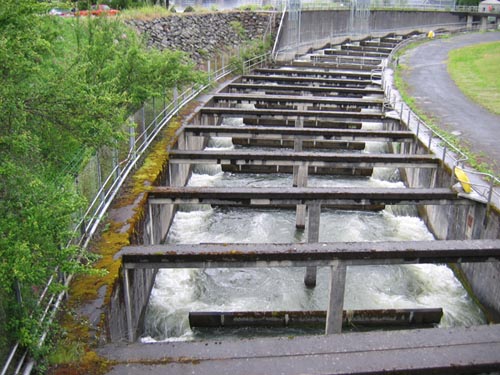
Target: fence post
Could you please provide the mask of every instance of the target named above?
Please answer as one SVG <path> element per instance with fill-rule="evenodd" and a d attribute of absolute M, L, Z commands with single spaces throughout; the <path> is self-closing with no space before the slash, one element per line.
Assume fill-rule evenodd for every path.
<path fill-rule="evenodd" d="M 146 123 L 145 116 L 145 105 L 143 105 L 143 107 L 141 109 L 141 130 L 140 134 L 144 134 L 145 130 L 145 121 Z M 147 137 L 144 138 L 147 139 Z"/>
<path fill-rule="evenodd" d="M 102 171 L 99 154 L 100 154 L 100 150 L 97 150 L 96 155 L 97 173 L 98 191 L 100 191 L 100 199 L 101 203 L 104 202 L 104 192 L 102 189 Z"/>
<path fill-rule="evenodd" d="M 118 142 L 115 142 L 115 147 L 113 147 L 112 152 L 112 158 L 113 166 L 113 170 L 115 170 L 115 180 L 119 178 L 121 171 L 120 172 L 119 157 L 119 152 L 117 144 L 116 143 Z"/>
<path fill-rule="evenodd" d="M 173 98 L 174 108 L 177 108 L 179 104 L 179 97 L 178 90 L 177 86 L 174 86 L 173 91 Z"/>
<path fill-rule="evenodd" d="M 129 154 L 131 155 L 132 159 L 135 159 L 136 155 L 136 151 L 135 132 L 135 127 L 131 126 L 129 128 Z"/>
<path fill-rule="evenodd" d="M 153 118 L 154 128 L 156 128 L 157 124 L 156 114 L 156 110 L 155 106 L 156 102 L 154 95 L 152 99 L 152 104 Z"/>

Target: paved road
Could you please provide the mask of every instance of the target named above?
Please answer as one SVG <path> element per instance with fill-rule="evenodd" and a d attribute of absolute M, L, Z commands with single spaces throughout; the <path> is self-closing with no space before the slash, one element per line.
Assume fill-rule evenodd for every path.
<path fill-rule="evenodd" d="M 471 101 L 460 91 L 447 73 L 446 64 L 449 51 L 470 45 L 485 42 L 500 41 L 500 32 L 489 32 L 458 35 L 448 39 L 439 39 L 429 42 L 409 51 L 400 58 L 400 62 L 410 67 L 403 73 L 403 79 L 407 82 L 409 95 L 415 97 L 415 102 L 419 109 L 428 116 L 435 119 L 435 123 L 445 130 L 451 133 L 459 132 L 461 138 L 476 155 L 484 155 L 483 160 L 494 164 L 495 173 L 500 176 L 500 116 L 495 115 Z"/>

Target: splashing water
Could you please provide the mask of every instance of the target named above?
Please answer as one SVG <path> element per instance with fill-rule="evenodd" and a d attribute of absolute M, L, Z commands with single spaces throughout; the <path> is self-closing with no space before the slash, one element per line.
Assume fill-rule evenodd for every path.
<path fill-rule="evenodd" d="M 149 304 L 143 341 L 172 340 L 188 340 L 198 337 L 189 327 L 188 316 L 189 311 L 325 310 L 327 305 L 329 277 L 329 268 L 318 268 L 317 286 L 313 289 L 306 288 L 303 282 L 304 268 L 249 268 L 244 269 L 167 269 L 159 271 Z M 390 265 L 384 266 L 348 266 L 344 309 L 443 307 L 444 315 L 440 325 L 445 326 L 480 324 L 484 319 L 479 309 L 471 300 L 450 269 L 444 265 Z M 251 209 L 199 206 L 183 206 L 176 215 L 166 241 L 172 243 L 268 243 L 306 242 L 308 232 L 295 230 L 295 210 Z M 320 225 L 320 242 L 365 241 L 405 241 L 432 240 L 433 237 L 424 224 L 416 215 L 414 207 L 389 206 L 381 212 L 342 211 L 327 209 L 322 210 Z M 231 174 L 222 172 L 220 166 L 198 166 L 189 182 L 190 186 L 207 186 L 292 187 L 292 177 L 288 175 Z M 404 187 L 395 169 L 377 168 L 371 178 L 353 177 L 309 176 L 308 186 L 325 187 L 358 186 L 363 187 Z M 225 149 L 234 147 L 224 137 L 210 141 L 209 146 Z M 239 119 L 230 119 L 237 124 Z"/>

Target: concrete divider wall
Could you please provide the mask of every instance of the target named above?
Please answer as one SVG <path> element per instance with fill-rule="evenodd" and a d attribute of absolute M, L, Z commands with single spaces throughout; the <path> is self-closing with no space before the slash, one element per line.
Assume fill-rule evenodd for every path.
<path fill-rule="evenodd" d="M 469 204 L 465 205 L 432 205 L 420 207 L 420 214 L 436 238 L 441 240 L 482 239 L 500 239 L 500 218 L 498 209 L 493 208 L 486 212 L 486 205 L 472 200 L 468 200 Z M 500 321 L 500 262 L 493 261 L 488 263 L 463 263 L 458 265 L 466 278 L 471 290 L 488 313 L 488 318 L 496 322 Z M 428 169 L 401 169 L 404 179 L 409 187 L 430 187 L 432 182 L 432 175 Z M 436 187 L 450 187 L 450 171 L 440 167 L 436 177 Z M 424 153 L 425 147 L 421 144 L 418 153 Z"/>
<path fill-rule="evenodd" d="M 157 244 L 164 241 L 176 212 L 171 205 L 153 205 L 150 210 L 147 204 L 143 208 L 144 216 L 136 226 L 135 232 L 130 244 Z M 135 269 L 128 271 L 131 305 L 132 323 L 134 339 L 138 338 L 142 334 L 141 330 L 144 325 L 144 319 L 152 287 L 153 287 L 157 271 L 150 269 Z M 109 303 L 106 307 L 106 318 L 107 339 L 112 342 L 128 341 L 128 330 L 126 313 L 123 269 L 120 273 L 120 279 L 115 282 Z M 184 186 L 190 177 L 191 171 L 189 165 L 172 165 L 168 166 L 162 175 L 155 181 L 153 185 L 161 185 Z M 206 140 L 202 137 L 186 137 L 179 129 L 177 141 L 173 147 L 182 150 L 199 150 L 205 148 Z M 200 116 L 196 111 L 184 121 L 196 124 L 200 124 Z"/>

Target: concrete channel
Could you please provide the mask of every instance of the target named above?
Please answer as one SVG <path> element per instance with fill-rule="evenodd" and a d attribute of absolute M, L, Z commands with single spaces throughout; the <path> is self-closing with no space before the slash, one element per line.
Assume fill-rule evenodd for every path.
<path fill-rule="evenodd" d="M 141 240 L 121 251 L 123 278 L 122 286 L 116 289 L 111 303 L 109 329 L 112 342 L 134 342 L 141 336 L 145 312 L 156 270 L 163 268 L 264 267 L 305 267 L 304 282 L 311 288 L 316 285 L 316 268 L 322 266 L 331 269 L 328 311 L 311 313 L 325 325 L 325 336 L 284 338 L 257 338 L 225 342 L 201 342 L 113 345 L 102 347 L 100 354 L 118 363 L 110 373 L 215 373 L 219 374 L 308 373 L 477 373 L 500 370 L 500 327 L 495 325 L 478 327 L 342 334 L 346 313 L 343 306 L 347 266 L 370 264 L 462 263 L 478 265 L 477 272 L 483 272 L 485 284 L 498 282 L 500 251 L 498 214 L 480 202 L 464 198 L 458 189 L 451 187 L 452 177 L 440 158 L 430 153 L 424 144 L 398 120 L 386 115 L 390 110 L 384 96 L 380 66 L 394 47 L 408 36 L 391 35 L 351 42 L 318 50 L 289 62 L 258 69 L 225 84 L 192 114 L 180 130 L 176 149 L 170 150 L 169 163 L 161 185 L 152 187 L 148 195 L 146 215 L 138 231 Z M 184 245 L 164 244 L 179 204 L 185 203 L 251 207 L 296 208 L 295 226 L 307 229 L 307 242 L 299 244 L 220 244 Z M 319 243 L 319 228 L 324 207 L 355 210 L 377 210 L 386 205 L 411 205 L 416 207 L 437 241 L 365 243 Z M 292 185 L 286 188 L 218 187 L 211 188 L 185 187 L 195 164 L 222 165 L 222 170 L 234 173 L 292 174 Z M 406 188 L 321 188 L 308 186 L 308 179 L 314 175 L 368 176 L 378 167 L 398 168 Z M 212 136 L 231 137 L 239 150 L 205 151 L 204 147 Z M 481 303 L 492 313 L 500 311 L 499 294 L 492 290 L 481 295 Z M 367 141 L 387 142 L 389 153 L 363 153 Z M 202 319 L 218 326 L 232 315 L 207 313 Z M 243 126 L 222 125 L 225 118 L 243 118 Z M 363 129 L 365 123 L 382 124 L 382 130 Z M 418 309 L 413 312 L 400 312 L 410 321 Z M 244 319 L 252 315 L 264 320 L 266 314 L 251 312 Z M 272 313 L 267 320 L 277 318 Z"/>

